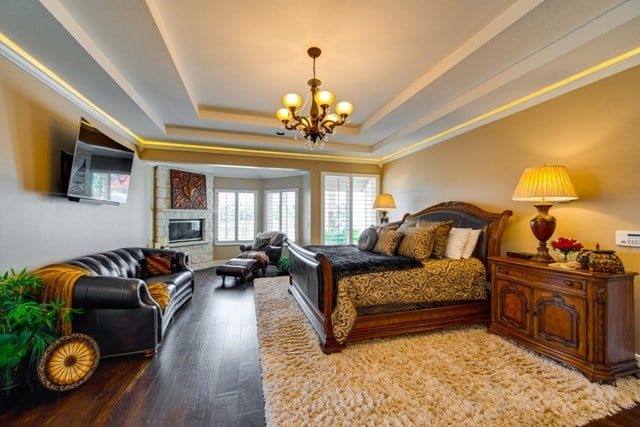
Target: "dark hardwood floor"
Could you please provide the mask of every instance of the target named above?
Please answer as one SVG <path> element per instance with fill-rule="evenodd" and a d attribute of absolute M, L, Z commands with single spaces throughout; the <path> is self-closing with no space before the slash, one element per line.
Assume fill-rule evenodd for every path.
<path fill-rule="evenodd" d="M 11 400 L 0 413 L 0 426 L 125 426 L 151 425 L 156 426 L 264 426 L 264 414 L 252 283 L 236 284 L 227 278 L 227 288 L 221 288 L 221 279 L 215 275 L 214 268 L 196 272 L 196 290 L 193 300 L 180 311 L 167 333 L 157 354 L 154 358 L 124 357 L 102 360 L 93 377 L 79 389 L 61 394 L 38 390 L 27 398 Z M 640 426 L 640 406 L 636 405 L 633 409 L 620 412 L 614 416 L 593 422 L 589 426 Z M 273 275 L 275 271 L 271 265 L 267 275 Z"/>

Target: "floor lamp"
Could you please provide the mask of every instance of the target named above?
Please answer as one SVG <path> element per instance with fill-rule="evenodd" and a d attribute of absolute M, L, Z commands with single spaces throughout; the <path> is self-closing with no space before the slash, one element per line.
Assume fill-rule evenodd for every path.
<path fill-rule="evenodd" d="M 555 262 L 549 254 L 546 242 L 552 236 L 556 226 L 556 219 L 548 212 L 553 202 L 571 201 L 579 198 L 569 178 L 568 172 L 564 166 L 544 166 L 525 169 L 514 191 L 512 199 L 518 201 L 528 201 L 533 202 L 539 214 L 530 220 L 531 230 L 539 242 L 537 252 L 530 260 L 539 262 Z"/>

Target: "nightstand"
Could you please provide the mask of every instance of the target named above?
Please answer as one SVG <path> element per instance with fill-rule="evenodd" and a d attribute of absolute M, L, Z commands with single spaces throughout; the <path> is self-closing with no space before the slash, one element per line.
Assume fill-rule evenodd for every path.
<path fill-rule="evenodd" d="M 640 369 L 635 359 L 634 338 L 634 307 L 633 280 L 636 273 L 613 274 L 593 272 L 588 270 L 568 270 L 549 267 L 545 264 L 511 257 L 489 257 L 491 284 L 491 320 L 489 332 L 504 336 L 544 355 L 577 368 L 591 381 L 614 382 L 616 378 L 631 374 L 640 377 Z"/>

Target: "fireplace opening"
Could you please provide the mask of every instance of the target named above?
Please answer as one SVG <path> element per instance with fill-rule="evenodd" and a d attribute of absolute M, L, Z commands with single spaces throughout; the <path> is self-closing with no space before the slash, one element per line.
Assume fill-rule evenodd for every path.
<path fill-rule="evenodd" d="M 169 219 L 169 243 L 174 243 L 196 241 L 200 241 L 204 240 L 204 226 L 204 220 L 202 219 L 191 220 L 187 219 Z"/>

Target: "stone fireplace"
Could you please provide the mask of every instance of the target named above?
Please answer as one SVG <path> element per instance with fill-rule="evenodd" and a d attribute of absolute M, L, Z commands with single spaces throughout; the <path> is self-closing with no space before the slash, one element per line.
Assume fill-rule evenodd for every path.
<path fill-rule="evenodd" d="M 170 169 L 177 169 L 158 165 L 155 169 L 155 198 L 154 221 L 154 247 L 165 247 L 189 253 L 192 268 L 197 269 L 207 268 L 215 265 L 213 258 L 214 201 L 213 176 L 205 173 L 206 181 L 207 209 L 172 209 Z"/>

